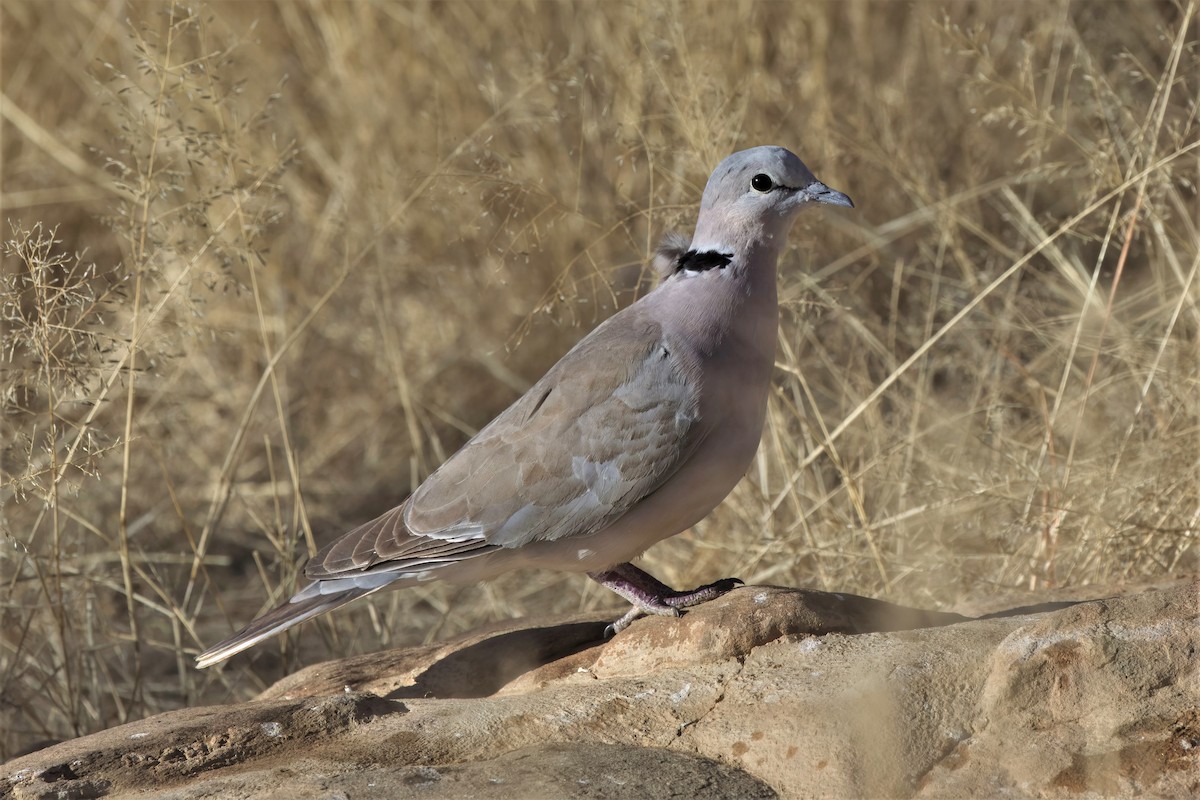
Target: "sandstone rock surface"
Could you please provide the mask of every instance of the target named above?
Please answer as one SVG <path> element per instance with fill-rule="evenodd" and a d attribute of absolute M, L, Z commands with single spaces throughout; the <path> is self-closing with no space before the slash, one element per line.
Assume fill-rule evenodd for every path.
<path fill-rule="evenodd" d="M 989 613 L 984 619 L 910 609 L 850 595 L 771 587 L 743 587 L 678 619 L 646 618 L 610 641 L 601 639 L 606 617 L 584 616 L 541 624 L 520 622 L 427 647 L 398 650 L 315 665 L 281 681 L 248 704 L 179 710 L 64 743 L 12 760 L 0 768 L 0 795 L 18 798 L 152 796 L 175 798 L 276 796 L 283 785 L 290 797 L 690 797 L 1077 797 L 1084 793 L 1195 798 L 1200 790 L 1200 583 L 1187 581 L 1122 596 L 1096 590 L 1100 599 Z"/>

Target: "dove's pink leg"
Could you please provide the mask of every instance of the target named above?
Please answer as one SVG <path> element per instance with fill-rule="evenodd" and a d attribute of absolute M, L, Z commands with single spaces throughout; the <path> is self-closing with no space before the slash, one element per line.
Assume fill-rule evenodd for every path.
<path fill-rule="evenodd" d="M 588 573 L 589 577 L 634 604 L 632 609 L 606 629 L 606 636 L 614 635 L 625 628 L 635 619 L 644 614 L 671 616 L 681 616 L 680 609 L 690 607 L 719 597 L 744 582 L 735 578 L 727 578 L 687 591 L 677 591 L 659 581 L 648 573 L 629 563 L 622 563 L 604 571 Z"/>

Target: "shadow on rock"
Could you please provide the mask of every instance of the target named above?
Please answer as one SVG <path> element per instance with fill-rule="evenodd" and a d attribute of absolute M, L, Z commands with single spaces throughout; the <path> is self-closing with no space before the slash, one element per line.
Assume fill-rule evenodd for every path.
<path fill-rule="evenodd" d="M 1087 600 L 1049 602 L 1019 606 L 1009 609 L 987 613 L 976 618 L 982 620 L 997 619 L 1058 611 L 1086 602 L 1091 602 L 1102 598 L 1096 598 Z"/>
<path fill-rule="evenodd" d="M 568 657 L 602 643 L 606 621 L 574 623 L 504 632 L 454 651 L 433 663 L 417 677 L 413 685 L 399 688 L 386 695 L 390 699 L 423 698 L 449 699 L 454 698 L 465 699 L 491 696 L 513 680 L 530 671 Z"/>

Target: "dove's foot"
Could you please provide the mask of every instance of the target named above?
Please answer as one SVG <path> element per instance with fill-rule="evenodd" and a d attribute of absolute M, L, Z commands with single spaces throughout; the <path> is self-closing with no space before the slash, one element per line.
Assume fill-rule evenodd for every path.
<path fill-rule="evenodd" d="M 605 571 L 588 573 L 589 577 L 629 601 L 634 606 L 625 615 L 608 626 L 605 631 L 605 636 L 610 637 L 626 628 L 632 621 L 645 614 L 651 614 L 677 617 L 683 614 L 681 610 L 719 597 L 744 582 L 735 578 L 728 578 L 688 591 L 677 591 L 664 584 L 646 572 L 628 563 L 623 563 Z"/>

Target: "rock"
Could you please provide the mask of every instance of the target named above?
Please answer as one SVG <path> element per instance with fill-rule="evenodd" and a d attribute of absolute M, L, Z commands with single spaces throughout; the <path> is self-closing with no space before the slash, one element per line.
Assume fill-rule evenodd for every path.
<path fill-rule="evenodd" d="M 623 800 L 640 797 L 765 800 L 779 797 L 768 785 L 741 770 L 684 751 L 613 744 L 577 743 L 526 747 L 486 761 L 438 766 L 409 766 L 371 765 L 361 769 L 337 771 L 322 762 L 310 759 L 220 775 L 199 785 L 190 784 L 155 795 L 163 800 L 188 800 L 201 797 L 278 798 L 281 782 L 286 782 L 289 800 L 324 800 L 353 797 L 420 798 L 424 800 L 454 800 L 465 797 L 500 800 L 560 800 L 565 797 Z"/>
<path fill-rule="evenodd" d="M 1150 793 L 1162 796 L 1197 797 L 1200 787 L 1200 582 L 1177 589 L 1083 603 L 1040 617 L 1028 617 L 998 643 L 990 659 L 987 677 L 979 691 L 971 738 L 962 741 L 927 777 L 925 796 L 961 796 L 963 789 L 981 785 L 1060 790 L 1064 796 L 1090 790 L 1108 796 Z"/>
<path fill-rule="evenodd" d="M 614 797 L 1077 796 L 1082 792 L 1190 797 L 1200 792 L 1199 584 L 1192 582 L 1035 613 L 994 613 L 983 619 L 909 609 L 861 597 L 773 587 L 743 587 L 678 619 L 644 618 L 610 641 L 601 639 L 607 616 L 580 616 L 541 625 L 517 622 L 443 643 L 314 665 L 281 681 L 250 704 L 178 710 L 65 743 L 10 761 L 0 774 L 0 793 L 20 798 L 113 796 L 147 791 L 169 798 L 271 796 L 284 784 L 293 798 L 375 795 L 393 797 Z"/>

